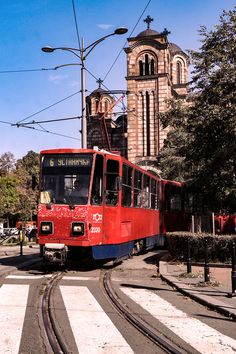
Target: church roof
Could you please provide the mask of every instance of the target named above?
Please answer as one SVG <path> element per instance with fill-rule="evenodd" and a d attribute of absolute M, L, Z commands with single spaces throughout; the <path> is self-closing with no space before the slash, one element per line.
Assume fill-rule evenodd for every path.
<path fill-rule="evenodd" d="M 178 52 L 183 52 L 183 51 L 179 46 L 174 43 L 169 43 L 170 47 L 170 50 L 172 54 L 174 54 Z"/>
<path fill-rule="evenodd" d="M 98 94 L 96 93 L 102 94 L 103 93 L 107 93 L 107 91 L 100 87 L 98 88 L 93 91 L 92 91 L 91 95 L 94 94 Z"/>
<path fill-rule="evenodd" d="M 138 34 L 137 37 L 143 37 L 148 36 L 159 35 L 159 32 L 156 31 L 151 29 L 147 29 L 143 31 Z"/>

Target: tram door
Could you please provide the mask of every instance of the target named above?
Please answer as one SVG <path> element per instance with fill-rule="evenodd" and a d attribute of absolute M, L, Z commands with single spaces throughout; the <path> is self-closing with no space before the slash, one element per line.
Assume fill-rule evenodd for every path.
<path fill-rule="evenodd" d="M 104 226 L 103 243 L 113 244 L 117 242 L 119 237 L 119 223 L 120 217 L 119 198 L 119 175 L 120 165 L 119 161 L 114 159 L 108 158 L 106 162 L 105 177 L 104 196 L 105 194 L 104 207 Z"/>

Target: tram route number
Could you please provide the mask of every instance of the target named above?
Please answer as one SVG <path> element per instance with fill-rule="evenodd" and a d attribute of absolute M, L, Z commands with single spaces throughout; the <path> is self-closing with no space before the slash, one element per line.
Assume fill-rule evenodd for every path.
<path fill-rule="evenodd" d="M 92 227 L 91 229 L 91 233 L 100 233 L 101 232 L 101 228 L 99 227 Z"/>

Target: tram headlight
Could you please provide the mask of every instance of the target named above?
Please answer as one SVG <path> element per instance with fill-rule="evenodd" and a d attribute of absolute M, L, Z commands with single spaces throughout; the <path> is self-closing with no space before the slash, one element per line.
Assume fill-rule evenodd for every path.
<path fill-rule="evenodd" d="M 53 230 L 52 223 L 53 222 L 41 222 L 40 226 L 40 230 L 41 234 L 45 235 L 50 234 L 52 234 L 52 228 Z"/>
<path fill-rule="evenodd" d="M 84 223 L 78 222 L 73 222 L 72 225 L 72 236 L 80 236 L 84 235 Z"/>

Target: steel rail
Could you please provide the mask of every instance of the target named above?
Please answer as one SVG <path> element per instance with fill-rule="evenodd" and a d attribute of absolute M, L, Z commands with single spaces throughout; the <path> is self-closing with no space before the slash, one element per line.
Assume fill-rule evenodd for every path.
<path fill-rule="evenodd" d="M 42 300 L 42 316 L 45 329 L 48 339 L 52 349 L 53 353 L 58 354 L 71 354 L 62 338 L 57 329 L 52 311 L 52 297 L 53 291 L 55 288 L 56 283 L 58 282 L 62 274 L 61 272 L 55 275 L 48 283 L 45 289 L 44 294 Z"/>
<path fill-rule="evenodd" d="M 172 354 L 182 354 L 187 352 L 185 350 L 181 351 L 176 348 L 168 341 L 163 339 L 163 335 L 158 335 L 157 331 L 150 326 L 139 317 L 133 313 L 131 311 L 127 306 L 128 305 L 123 304 L 121 300 L 117 294 L 112 287 L 111 282 L 111 271 L 106 271 L 103 277 L 103 286 L 106 293 L 114 306 L 122 316 L 138 330 L 149 339 L 154 343 L 160 347 L 166 352 Z"/>

